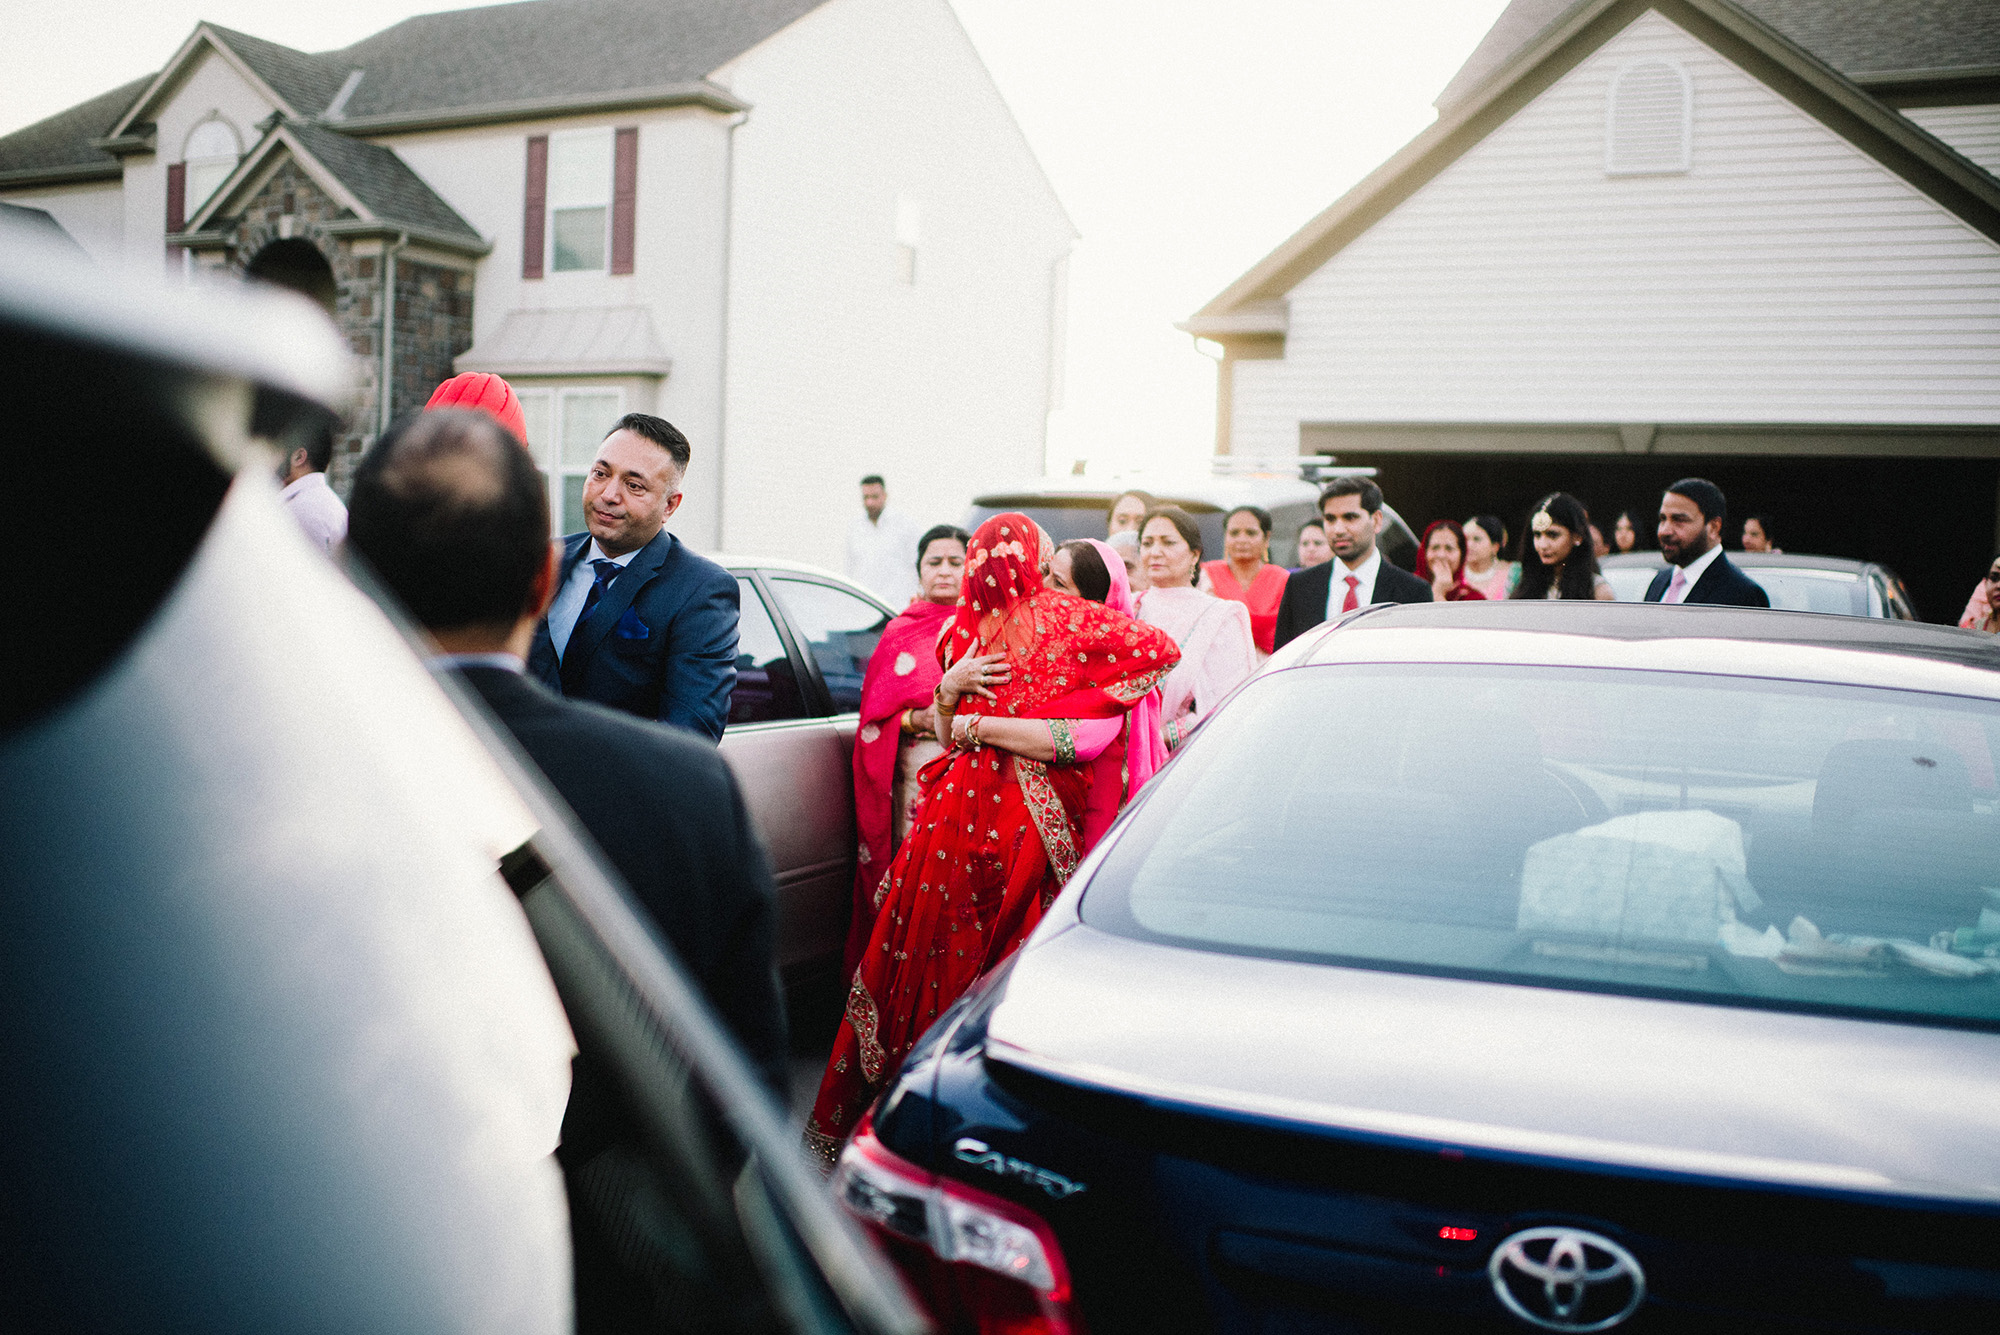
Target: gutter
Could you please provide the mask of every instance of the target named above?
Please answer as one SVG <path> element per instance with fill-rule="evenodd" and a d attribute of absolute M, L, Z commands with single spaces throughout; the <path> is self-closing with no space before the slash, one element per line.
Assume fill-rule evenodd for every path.
<path fill-rule="evenodd" d="M 492 103 L 479 106 L 345 116 L 335 124 L 342 133 L 359 136 L 451 128 L 564 116 L 682 105 L 698 105 L 727 115 L 749 111 L 749 105 L 722 87 L 702 79 L 695 81 L 593 94 L 567 95 Z"/>
<path fill-rule="evenodd" d="M 399 239 L 398 246 L 412 242 L 477 258 L 484 257 L 492 251 L 494 243 L 488 240 L 422 226 L 375 219 L 344 219 L 324 224 L 320 229 L 329 236 L 348 237 L 378 236 Z"/>
<path fill-rule="evenodd" d="M 76 163 L 57 166 L 0 171 L 0 189 L 25 188 L 34 186 L 122 180 L 124 169 L 122 162 L 114 161 L 103 163 Z"/>
<path fill-rule="evenodd" d="M 734 178 L 735 132 L 748 118 L 748 106 L 731 117 L 727 125 L 727 149 L 725 159 L 722 300 L 720 324 L 720 351 L 718 361 L 718 386 L 716 458 L 716 502 L 714 550 L 725 550 L 724 527 L 726 512 L 728 380 L 730 336 L 732 242 L 734 230 Z"/>
<path fill-rule="evenodd" d="M 378 435 L 387 430 L 393 419 L 393 371 L 396 255 L 409 244 L 409 235 L 405 232 L 383 250 L 383 297 L 381 355 L 378 402 Z"/>

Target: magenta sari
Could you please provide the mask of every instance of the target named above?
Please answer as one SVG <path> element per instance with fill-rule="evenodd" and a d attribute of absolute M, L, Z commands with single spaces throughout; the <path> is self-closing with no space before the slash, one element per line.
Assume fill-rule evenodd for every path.
<path fill-rule="evenodd" d="M 843 973 L 851 975 L 873 927 L 875 893 L 892 858 L 897 759 L 903 740 L 899 721 L 904 710 L 926 708 L 942 675 L 937 648 L 941 631 L 954 614 L 955 604 L 941 604 L 918 598 L 885 627 L 864 675 L 853 761 L 854 793 L 858 843 L 852 910 Z"/>

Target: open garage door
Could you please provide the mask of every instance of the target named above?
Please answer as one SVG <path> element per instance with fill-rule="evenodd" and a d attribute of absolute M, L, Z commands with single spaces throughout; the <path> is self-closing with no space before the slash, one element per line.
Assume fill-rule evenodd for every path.
<path fill-rule="evenodd" d="M 1373 465 L 1386 497 L 1419 530 L 1432 518 L 1500 514 L 1517 544 L 1531 505 L 1552 490 L 1575 494 L 1607 532 L 1620 509 L 1655 516 L 1664 486 L 1684 476 L 1705 476 L 1723 489 L 1731 508 L 1726 544 L 1736 550 L 1740 517 L 1756 512 L 1772 515 L 1779 546 L 1788 552 L 1881 561 L 1904 578 L 1920 616 L 1951 625 L 2000 546 L 2000 458 L 1762 456 L 1741 454 L 1582 454 L 1367 450 L 1317 434 L 1306 442 L 1310 452 L 1336 452 L 1341 463 Z M 1643 546 L 1654 547 L 1650 523 L 1640 524 Z"/>

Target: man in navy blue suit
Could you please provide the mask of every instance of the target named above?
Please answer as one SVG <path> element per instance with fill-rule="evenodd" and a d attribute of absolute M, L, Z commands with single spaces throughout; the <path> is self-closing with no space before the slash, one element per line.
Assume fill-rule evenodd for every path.
<path fill-rule="evenodd" d="M 691 449 L 685 435 L 662 418 L 636 412 L 622 417 L 601 444 L 583 491 L 586 531 L 564 537 L 556 594 L 532 641 L 529 674 L 565 697 L 583 699 L 721 739 L 735 678 L 739 609 L 738 583 L 726 570 L 691 551 L 663 526 L 679 506 Z"/>
<path fill-rule="evenodd" d="M 1768 593 L 1729 562 L 1720 545 L 1727 504 L 1720 489 L 1703 478 L 1687 478 L 1673 484 L 1663 496 L 1657 533 L 1661 551 L 1670 566 L 1656 575 L 1644 598 L 1648 602 L 1712 604 L 1769 608 Z"/>

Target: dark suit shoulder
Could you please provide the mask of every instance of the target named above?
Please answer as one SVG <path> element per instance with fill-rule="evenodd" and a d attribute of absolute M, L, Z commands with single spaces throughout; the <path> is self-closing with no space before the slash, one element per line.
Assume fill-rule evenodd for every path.
<path fill-rule="evenodd" d="M 1384 559 L 1377 572 L 1374 594 L 1374 602 L 1391 601 L 1401 603 L 1429 602 L 1434 599 L 1433 590 L 1428 583 Z"/>
<path fill-rule="evenodd" d="M 676 782 L 727 791 L 732 776 L 715 748 L 686 734 L 589 701 L 562 698 L 534 681 L 500 669 L 476 667 L 458 670 L 544 771 L 577 763 L 592 765 L 612 761 L 629 770 L 658 775 L 671 774 Z"/>

